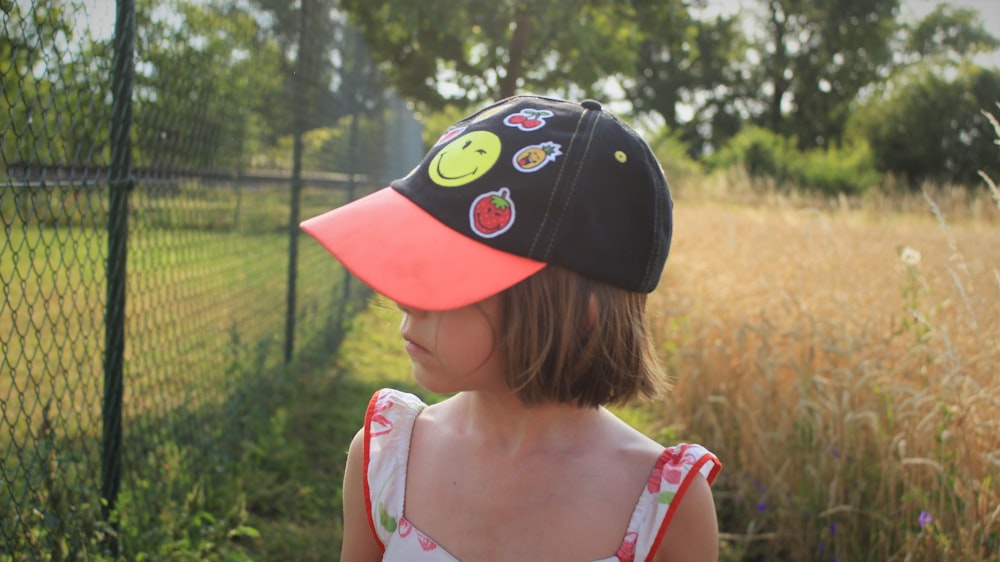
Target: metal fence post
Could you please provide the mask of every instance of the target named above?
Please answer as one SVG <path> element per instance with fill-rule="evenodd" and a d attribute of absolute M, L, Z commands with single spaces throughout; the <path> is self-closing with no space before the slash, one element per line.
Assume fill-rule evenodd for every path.
<path fill-rule="evenodd" d="M 135 183 L 131 175 L 131 156 L 132 92 L 134 72 L 135 0 L 117 0 L 114 39 L 114 62 L 112 80 L 113 112 L 110 126 L 111 146 L 111 158 L 109 174 L 108 253 L 106 266 L 107 292 L 105 315 L 104 388 L 102 407 L 103 434 L 102 439 L 102 512 L 106 521 L 114 511 L 121 482 L 123 370 L 125 327 L 126 275 L 129 199 L 129 193 Z M 109 548 L 115 556 L 119 548 L 118 540 L 111 534 L 109 540 Z"/>
<path fill-rule="evenodd" d="M 302 181 L 301 175 L 303 147 L 303 137 L 306 126 L 305 103 L 306 74 L 309 68 L 306 59 L 310 52 L 307 39 L 308 32 L 309 0 L 302 0 L 300 5 L 299 40 L 294 84 L 295 92 L 295 121 L 289 228 L 289 252 L 286 315 L 286 326 L 284 356 L 284 363 L 289 363 L 293 357 L 296 313 L 296 284 L 298 260 L 298 246 Z"/>

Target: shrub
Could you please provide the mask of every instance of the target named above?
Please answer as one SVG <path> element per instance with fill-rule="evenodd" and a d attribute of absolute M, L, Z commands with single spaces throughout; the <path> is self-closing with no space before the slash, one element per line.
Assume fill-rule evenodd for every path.
<path fill-rule="evenodd" d="M 753 183 L 772 182 L 784 190 L 800 188 L 830 195 L 846 194 L 851 195 L 863 193 L 879 181 L 879 176 L 875 169 L 870 148 L 864 142 L 805 151 L 799 151 L 795 137 L 786 137 L 760 127 L 748 127 L 735 136 L 719 153 L 709 159 L 714 168 L 743 167 Z"/>

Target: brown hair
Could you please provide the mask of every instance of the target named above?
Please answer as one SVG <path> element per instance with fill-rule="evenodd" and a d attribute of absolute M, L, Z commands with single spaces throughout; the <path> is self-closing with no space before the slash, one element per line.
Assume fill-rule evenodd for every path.
<path fill-rule="evenodd" d="M 645 320 L 646 294 L 630 291 L 592 280 L 560 267 L 551 265 L 504 292 L 501 340 L 507 368 L 507 382 L 526 405 L 553 402 L 595 407 L 607 404 L 623 404 L 639 397 L 654 397 L 666 384 Z"/>

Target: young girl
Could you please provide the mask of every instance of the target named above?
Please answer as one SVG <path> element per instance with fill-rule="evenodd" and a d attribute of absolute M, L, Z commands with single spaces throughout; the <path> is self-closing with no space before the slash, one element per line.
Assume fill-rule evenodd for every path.
<path fill-rule="evenodd" d="M 661 374 L 645 322 L 645 296 L 658 285 L 672 236 L 672 201 L 661 169 L 648 147 L 634 131 L 592 100 L 577 103 L 524 95 L 499 102 L 447 129 L 415 171 L 374 194 L 304 222 L 302 227 L 365 283 L 396 302 L 402 312 L 401 335 L 418 383 L 428 390 L 453 396 L 429 407 L 413 395 L 385 388 L 372 396 L 364 426 L 350 445 L 344 485 L 343 561 L 680 561 L 718 560 L 718 528 L 710 484 L 722 467 L 714 455 L 699 445 L 661 446 L 623 422 L 603 406 L 655 395 Z"/>

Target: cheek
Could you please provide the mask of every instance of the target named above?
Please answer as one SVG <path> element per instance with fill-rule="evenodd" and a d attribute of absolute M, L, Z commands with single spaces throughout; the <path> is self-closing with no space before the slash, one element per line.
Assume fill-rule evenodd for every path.
<path fill-rule="evenodd" d="M 493 329 L 487 321 L 476 311 L 470 311 L 475 315 L 463 319 L 451 316 L 443 317 L 438 328 L 438 348 L 443 364 L 457 371 L 464 373 L 477 369 L 485 364 L 493 357 L 496 344 L 496 337 Z"/>

